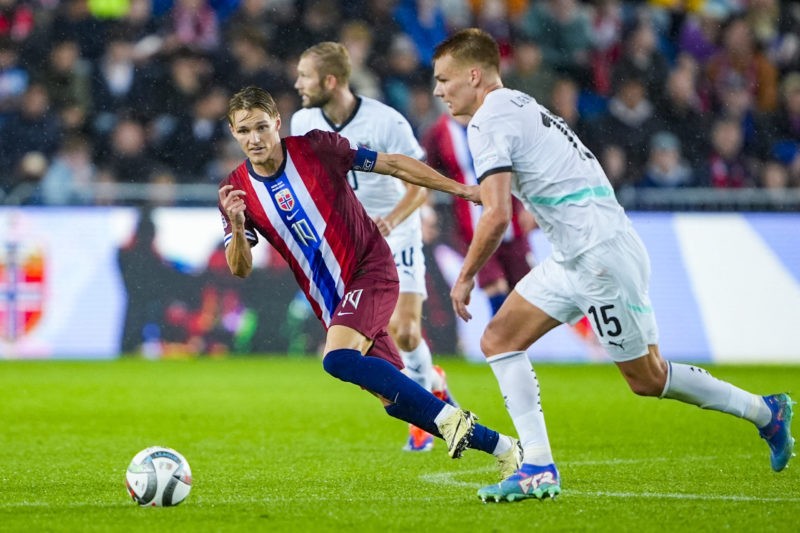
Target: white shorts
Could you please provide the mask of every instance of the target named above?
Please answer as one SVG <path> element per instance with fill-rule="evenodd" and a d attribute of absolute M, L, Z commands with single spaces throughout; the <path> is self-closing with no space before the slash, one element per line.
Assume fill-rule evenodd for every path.
<path fill-rule="evenodd" d="M 423 299 L 427 298 L 425 261 L 422 248 L 423 247 L 421 236 L 418 232 L 416 235 L 389 235 L 387 241 L 392 251 L 398 274 L 400 293 L 413 293 L 422 295 Z"/>
<path fill-rule="evenodd" d="M 516 285 L 515 290 L 525 299 L 558 321 L 573 324 L 586 315 L 598 339 L 615 363 L 639 358 L 648 352 L 648 345 L 658 343 L 658 330 L 649 295 L 650 262 L 646 249 L 635 231 L 631 228 L 625 232 L 588 250 L 577 257 L 564 262 L 557 262 L 550 257 L 537 266 Z"/>

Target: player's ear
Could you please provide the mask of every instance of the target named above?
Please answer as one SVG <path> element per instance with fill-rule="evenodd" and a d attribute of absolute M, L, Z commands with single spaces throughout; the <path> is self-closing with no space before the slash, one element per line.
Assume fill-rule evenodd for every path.
<path fill-rule="evenodd" d="M 480 85 L 482 79 L 483 71 L 477 67 L 473 67 L 469 70 L 470 74 L 470 82 L 471 86 L 476 87 Z"/>

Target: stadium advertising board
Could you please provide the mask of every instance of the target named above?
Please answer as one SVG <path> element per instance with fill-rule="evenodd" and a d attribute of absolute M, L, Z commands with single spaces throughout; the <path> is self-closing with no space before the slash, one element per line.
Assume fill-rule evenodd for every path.
<path fill-rule="evenodd" d="M 0 208 L 0 358 L 115 358 L 121 353 L 142 352 L 150 358 L 182 354 L 263 353 L 315 354 L 323 332 L 298 292 L 285 264 L 262 243 L 254 249 L 256 273 L 244 281 L 230 275 L 225 264 L 218 210 L 211 208 L 159 208 L 143 213 L 133 208 Z M 631 218 L 650 251 L 652 271 L 651 295 L 659 323 L 662 354 L 675 360 L 729 362 L 800 362 L 797 322 L 800 317 L 800 214 L 702 214 L 632 213 Z M 446 287 L 458 273 L 462 257 L 441 243 L 428 251 L 430 274 L 437 274 L 442 280 L 426 304 L 427 325 L 435 352 L 457 345 L 470 360 L 483 361 L 478 349 L 480 335 L 489 317 L 489 305 L 481 291 L 475 291 L 470 307 L 474 319 L 467 324 L 453 319 Z M 608 361 L 585 321 L 573 326 L 562 326 L 547 334 L 530 353 L 538 361 Z M 532 242 L 538 261 L 547 256 L 550 247 L 539 231 L 533 233 Z"/>

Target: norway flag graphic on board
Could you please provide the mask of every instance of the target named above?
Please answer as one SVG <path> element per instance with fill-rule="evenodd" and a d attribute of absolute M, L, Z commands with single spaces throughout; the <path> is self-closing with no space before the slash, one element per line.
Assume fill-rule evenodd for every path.
<path fill-rule="evenodd" d="M 45 263 L 43 250 L 35 246 L 16 242 L 0 243 L 0 338 L 9 341 L 18 340 L 33 329 L 39 322 L 42 316 L 44 307 Z"/>
<path fill-rule="evenodd" d="M 295 200 L 290 190 L 288 189 L 281 189 L 274 194 L 277 204 L 281 210 L 289 212 L 294 208 L 295 204 Z"/>

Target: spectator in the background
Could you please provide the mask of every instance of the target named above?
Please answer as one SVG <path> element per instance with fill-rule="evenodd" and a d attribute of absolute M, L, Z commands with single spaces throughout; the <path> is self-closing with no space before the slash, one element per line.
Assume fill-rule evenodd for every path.
<path fill-rule="evenodd" d="M 173 134 L 179 120 L 191 113 L 193 104 L 209 87 L 212 82 L 214 74 L 214 68 L 209 59 L 188 49 L 180 49 L 175 51 L 167 61 L 166 72 L 161 72 L 161 78 L 147 100 L 148 104 L 145 109 L 138 108 L 137 111 L 149 118 L 153 118 L 153 141 L 157 146 Z"/>
<path fill-rule="evenodd" d="M 449 31 L 461 29 L 470 25 L 480 27 L 494 38 L 499 45 L 502 71 L 507 66 L 515 50 L 517 43 L 513 42 L 514 32 L 510 16 L 511 6 L 504 0 L 481 0 L 474 3 L 474 23 L 468 23 L 457 26 L 448 26 Z"/>
<path fill-rule="evenodd" d="M 649 156 L 641 179 L 635 184 L 639 187 L 648 188 L 676 188 L 692 185 L 694 180 L 691 167 L 683 159 L 681 153 L 681 145 L 679 139 L 671 133 L 664 131 L 656 133 L 651 139 Z"/>
<path fill-rule="evenodd" d="M 677 42 L 678 52 L 688 54 L 703 68 L 705 64 L 719 49 L 718 41 L 721 34 L 723 24 L 728 15 L 728 9 L 720 2 L 706 1 L 700 9 L 692 13 L 687 14 L 680 27 Z"/>
<path fill-rule="evenodd" d="M 800 70 L 800 6 L 795 2 L 780 2 L 780 14 L 778 19 L 779 27 L 779 33 L 777 37 L 771 44 L 769 48 L 769 55 L 771 59 L 782 72 L 786 72 L 796 70 Z"/>
<path fill-rule="evenodd" d="M 254 32 L 259 34 L 265 39 L 269 41 L 273 39 L 276 33 L 275 16 L 275 7 L 271 6 L 271 0 L 241 0 L 238 4 L 237 8 L 225 22 L 222 28 L 222 32 L 226 41 L 232 39 L 238 33 L 244 31 Z"/>
<path fill-rule="evenodd" d="M 382 79 L 386 76 L 389 70 L 387 62 L 390 48 L 396 36 L 404 31 L 393 16 L 395 1 L 375 0 L 365 0 L 366 6 L 360 19 L 366 22 L 370 27 L 373 35 L 372 52 L 368 60 L 369 67 Z"/>
<path fill-rule="evenodd" d="M 294 44 L 297 46 L 302 45 L 303 50 L 308 47 L 320 42 L 329 41 L 334 41 L 338 36 L 341 18 L 341 3 L 334 0 L 307 0 L 302 16 L 302 25 L 303 31 L 300 42 Z"/>
<path fill-rule="evenodd" d="M 615 191 L 619 191 L 630 186 L 633 180 L 628 172 L 629 166 L 627 155 L 622 147 L 614 144 L 607 144 L 601 148 L 600 152 L 596 154 L 605 173 Z"/>
<path fill-rule="evenodd" d="M 265 36 L 252 27 L 244 27 L 229 38 L 228 49 L 233 59 L 230 63 L 231 71 L 226 80 L 226 86 L 232 93 L 242 87 L 253 85 L 263 88 L 273 94 L 291 87 L 291 83 L 283 76 L 283 64 L 269 52 L 269 42 Z"/>
<path fill-rule="evenodd" d="M 350 85 L 355 93 L 379 100 L 383 99 L 379 77 L 367 66 L 367 61 L 371 54 L 373 36 L 369 25 L 363 21 L 350 21 L 343 26 L 340 33 L 340 41 L 345 47 L 349 54 L 351 65 Z"/>
<path fill-rule="evenodd" d="M 88 7 L 88 0 L 63 0 L 58 6 L 55 16 L 50 26 L 49 36 L 61 39 L 74 40 L 79 43 L 81 51 L 80 55 L 87 60 L 94 61 L 102 55 L 105 45 L 105 30 L 106 24 L 93 16 Z"/>
<path fill-rule="evenodd" d="M 19 109 L 8 117 L 0 130 L 0 174 L 16 167 L 25 154 L 31 152 L 40 152 L 47 160 L 54 155 L 61 141 L 60 136 L 61 132 L 57 118 L 50 110 L 50 102 L 47 90 L 44 86 L 38 83 L 31 83 L 23 95 Z"/>
<path fill-rule="evenodd" d="M 629 165 L 628 172 L 632 177 L 638 175 L 647 157 L 649 138 L 656 132 L 657 124 L 654 113 L 654 107 L 648 98 L 645 82 L 639 76 L 637 71 L 619 73 L 616 90 L 609 102 L 607 111 L 596 118 L 589 125 L 589 147 L 596 152 L 602 152 L 606 145 L 617 145 L 626 153 Z"/>
<path fill-rule="evenodd" d="M 540 44 L 545 63 L 560 73 L 576 80 L 582 86 L 588 86 L 590 82 L 590 61 L 592 48 L 591 23 L 584 5 L 574 0 L 545 0 L 538 2 L 532 2 L 519 23 L 521 31 L 527 38 Z"/>
<path fill-rule="evenodd" d="M 115 126 L 112 133 L 110 148 L 107 155 L 102 158 L 111 170 L 113 174 L 120 183 L 146 183 L 151 172 L 158 166 L 156 161 L 149 152 L 145 128 L 141 122 L 132 117 L 123 117 Z"/>
<path fill-rule="evenodd" d="M 53 107 L 57 112 L 70 103 L 80 105 L 88 114 L 92 107 L 91 82 L 91 66 L 89 62 L 80 57 L 80 45 L 74 40 L 67 39 L 60 41 L 55 41 L 50 51 L 48 61 L 42 70 L 35 75 L 36 79 L 47 87 Z"/>
<path fill-rule="evenodd" d="M 216 13 L 209 4 L 207 0 L 176 0 L 174 4 L 166 16 L 165 29 L 166 34 L 163 45 L 163 51 L 167 53 L 184 48 L 197 52 L 213 52 L 219 47 L 220 39 L 219 21 Z"/>
<path fill-rule="evenodd" d="M 728 118 L 719 118 L 713 122 L 711 130 L 711 150 L 705 167 L 700 175 L 699 185 L 716 188 L 735 188 L 750 187 L 754 185 L 754 181 L 742 151 L 743 145 L 742 130 L 737 120 Z"/>
<path fill-rule="evenodd" d="M 0 129 L 2 129 L 4 121 L 17 109 L 24 93 L 30 81 L 30 72 L 20 64 L 17 44 L 7 37 L 0 37 Z"/>
<path fill-rule="evenodd" d="M 48 167 L 48 159 L 45 155 L 38 151 L 31 151 L 24 154 L 15 166 L 13 176 L 13 184 L 12 188 L 4 201 L 11 205 L 42 205 L 41 190 L 41 180 Z"/>
<path fill-rule="evenodd" d="M 727 118 L 737 121 L 741 129 L 743 146 L 742 150 L 744 155 L 749 158 L 758 158 L 768 151 L 765 147 L 766 135 L 758 133 L 760 123 L 764 121 L 761 116 L 756 116 L 752 94 L 749 90 L 746 80 L 735 72 L 729 72 L 722 84 L 722 88 L 720 100 L 715 116 Z"/>
<path fill-rule="evenodd" d="M 134 43 L 122 34 L 112 33 L 109 37 L 104 53 L 95 66 L 92 76 L 92 95 L 94 110 L 94 127 L 97 134 L 104 136 L 108 134 L 113 127 L 118 113 L 137 107 L 137 99 L 146 94 L 146 79 L 134 62 Z"/>
<path fill-rule="evenodd" d="M 675 68 L 670 72 L 664 89 L 661 93 L 661 98 L 656 99 L 656 117 L 659 129 L 671 132 L 682 142 L 684 155 L 692 167 L 696 169 L 703 165 L 707 157 L 709 146 L 707 120 L 700 112 L 700 101 L 695 82 L 697 70 L 693 63 L 685 61 L 679 61 Z"/>
<path fill-rule="evenodd" d="M 800 72 L 790 72 L 783 80 L 781 86 L 781 102 L 777 111 L 769 117 L 763 132 L 766 136 L 767 150 L 769 156 L 787 165 L 791 165 L 800 152 Z"/>
<path fill-rule="evenodd" d="M 24 43 L 32 34 L 35 26 L 35 15 L 33 10 L 29 4 L 21 0 L 0 0 L 0 39 L 6 38 L 13 42 L 20 44 Z"/>
<path fill-rule="evenodd" d="M 42 202 L 47 205 L 81 205 L 93 203 L 94 193 L 93 188 L 96 170 L 92 160 L 92 147 L 90 141 L 85 137 L 78 135 L 70 135 L 65 138 L 42 180 Z"/>
<path fill-rule="evenodd" d="M 210 88 L 195 101 L 191 113 L 180 118 L 172 136 L 165 142 L 159 156 L 173 170 L 179 183 L 210 183 L 218 177 L 211 174 L 210 166 L 222 141 L 229 137 L 226 119 L 229 92 L 220 86 Z M 193 154 L 191 158 L 184 157 L 187 152 Z"/>
<path fill-rule="evenodd" d="M 529 40 L 519 39 L 514 46 L 512 62 L 507 73 L 504 78 L 504 86 L 521 91 L 533 97 L 540 103 L 546 107 L 550 107 L 551 96 L 557 77 L 556 73 L 548 65 L 544 63 L 541 49 L 537 43 Z"/>
<path fill-rule="evenodd" d="M 569 78 L 559 78 L 554 83 L 549 96 L 545 101 L 550 102 L 548 108 L 555 114 L 563 119 L 567 124 L 579 137 L 583 137 L 587 129 L 587 125 L 580 113 L 579 107 L 580 89 L 575 81 Z"/>
<path fill-rule="evenodd" d="M 705 75 L 708 81 L 712 107 L 716 109 L 720 105 L 726 89 L 725 84 L 731 73 L 738 74 L 745 82 L 748 90 L 752 95 L 756 111 L 763 113 L 775 111 L 778 100 L 778 71 L 763 52 L 759 50 L 753 38 L 752 31 L 745 18 L 738 16 L 730 19 L 724 26 L 722 36 L 722 48 L 707 61 Z"/>
<path fill-rule="evenodd" d="M 420 64 L 426 68 L 431 66 L 434 47 L 446 37 L 448 33 L 443 13 L 438 2 L 430 0 L 398 0 L 394 12 L 394 17 L 405 33 L 409 35 L 415 47 Z"/>
<path fill-rule="evenodd" d="M 786 166 L 782 162 L 775 160 L 769 160 L 763 165 L 759 176 L 759 187 L 777 192 L 779 195 L 783 192 L 790 186 L 789 173 Z"/>
<path fill-rule="evenodd" d="M 599 0 L 592 18 L 592 38 L 591 67 L 592 77 L 591 85 L 596 93 L 603 96 L 608 96 L 612 89 L 613 80 L 611 75 L 614 67 L 621 56 L 623 46 L 623 21 L 622 6 L 620 0 Z"/>
<path fill-rule="evenodd" d="M 669 66 L 667 60 L 657 47 L 657 36 L 652 22 L 647 18 L 643 18 L 634 22 L 625 32 L 623 36 L 623 52 L 615 67 L 615 79 L 630 73 L 634 73 L 644 82 L 649 95 L 655 95 L 663 90 L 669 71 Z"/>
<path fill-rule="evenodd" d="M 386 104 L 398 110 L 405 116 L 409 115 L 411 104 L 411 87 L 415 84 L 427 82 L 430 78 L 421 71 L 417 49 L 409 37 L 404 34 L 399 34 L 395 38 L 390 49 L 387 60 L 389 68 L 383 81 L 383 91 Z"/>

